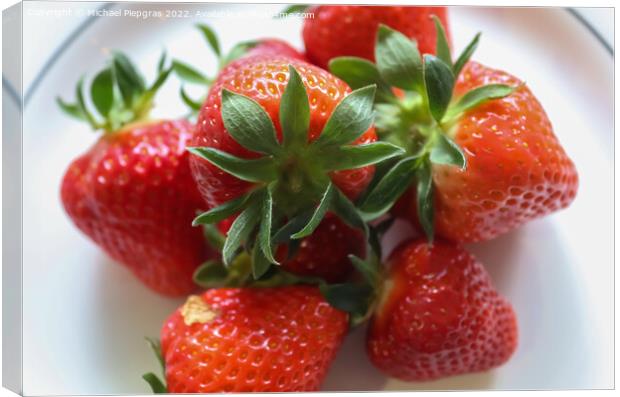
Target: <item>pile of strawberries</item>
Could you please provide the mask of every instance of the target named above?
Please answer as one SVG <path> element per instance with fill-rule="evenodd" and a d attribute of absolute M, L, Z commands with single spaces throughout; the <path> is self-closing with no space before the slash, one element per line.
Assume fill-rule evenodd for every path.
<path fill-rule="evenodd" d="M 451 48 L 445 7 L 320 6 L 311 8 L 314 18 L 303 21 L 304 55 L 277 38 L 243 42 L 224 54 L 213 31 L 205 25 L 198 26 L 220 62 L 219 71 L 214 79 L 178 60 L 160 59 L 156 80 L 149 85 L 125 55 L 114 51 L 108 64 L 92 80 L 87 104 L 82 81 L 78 84 L 75 103 L 57 101 L 63 110 L 104 132 L 94 146 L 70 164 L 62 183 L 62 203 L 75 225 L 113 258 L 130 269 L 145 285 L 166 296 L 188 296 L 187 301 L 164 322 L 160 341 L 150 340 L 161 361 L 166 382 L 151 373 L 144 376 L 155 392 L 277 392 L 318 390 L 349 329 L 368 321 L 366 349 L 370 361 L 386 375 L 412 382 L 492 369 L 508 360 L 517 346 L 517 323 L 511 304 L 496 291 L 485 268 L 460 244 L 486 241 L 569 205 L 577 193 L 577 171 L 558 141 L 543 108 L 526 85 L 512 75 L 471 61 L 479 35 L 455 58 Z M 156 92 L 172 73 L 186 83 L 208 85 L 206 97 L 195 101 L 182 88 L 181 97 L 193 114 L 181 120 L 154 120 L 148 117 Z M 412 223 L 420 237 L 401 243 L 382 264 L 381 239 L 396 218 Z"/>

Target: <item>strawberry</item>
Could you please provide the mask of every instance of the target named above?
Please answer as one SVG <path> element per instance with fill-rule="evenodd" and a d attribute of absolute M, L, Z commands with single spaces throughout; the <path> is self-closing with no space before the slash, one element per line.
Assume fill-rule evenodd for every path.
<path fill-rule="evenodd" d="M 207 247 L 200 230 L 191 227 L 191 220 L 204 204 L 192 178 L 189 167 L 189 154 L 185 149 L 192 136 L 193 126 L 188 121 L 147 120 L 147 114 L 152 105 L 153 96 L 169 74 L 171 69 L 159 70 L 157 81 L 148 89 L 143 80 L 127 57 L 120 53 L 115 53 L 110 64 L 94 78 L 91 87 L 92 101 L 104 121 L 97 120 L 85 104 L 82 81 L 78 84 L 76 104 L 68 104 L 59 99 L 60 106 L 71 115 L 88 121 L 94 129 L 103 129 L 104 133 L 90 149 L 71 163 L 63 178 L 61 190 L 62 202 L 67 213 L 76 226 L 114 259 L 127 267 L 150 288 L 165 295 L 182 295 L 193 291 L 192 273 L 206 259 L 214 255 Z"/>
<path fill-rule="evenodd" d="M 380 216 L 407 190 L 394 213 L 420 225 L 430 240 L 435 232 L 440 236 L 456 242 L 471 242 L 489 240 L 531 221 L 568 206 L 576 195 L 578 179 L 574 165 L 561 146 L 541 105 L 524 83 L 509 74 L 468 61 L 479 41 L 479 34 L 453 63 L 445 33 L 439 21 L 435 19 L 437 33 L 437 56 L 427 55 L 422 59 L 414 43 L 401 34 L 385 26 L 380 26 L 376 48 L 376 65 L 365 60 L 348 57 L 333 59 L 330 69 L 354 87 L 371 83 L 377 84 L 377 128 L 381 138 L 403 148 L 407 153 L 394 163 L 392 168 L 382 170 L 359 205 L 367 221 Z M 393 87 L 403 91 L 395 95 Z"/>
<path fill-rule="evenodd" d="M 328 212 L 336 213 L 348 226 L 365 230 L 366 226 L 350 200 L 357 198 L 372 178 L 375 163 L 399 154 L 403 151 L 388 143 L 374 143 L 376 138 L 372 124 L 372 106 L 374 87 L 370 86 L 351 92 L 347 85 L 324 70 L 301 61 L 279 56 L 264 55 L 239 59 L 226 67 L 215 81 L 199 114 L 190 163 L 194 177 L 204 198 L 211 209 L 195 219 L 196 224 L 214 223 L 240 213 L 232 225 L 223 252 L 223 260 L 228 266 L 241 246 L 249 247 L 254 258 L 254 275 L 258 277 L 268 269 L 270 264 L 278 262 L 274 256 L 273 246 L 310 236 Z M 346 260 L 345 251 L 324 246 L 324 251 L 340 253 L 343 257 L 334 259 L 333 263 Z"/>
<path fill-rule="evenodd" d="M 266 392 L 317 391 L 348 329 L 347 314 L 331 307 L 324 299 L 316 287 L 306 286 L 288 286 L 271 288 L 230 288 L 212 289 L 199 296 L 193 295 L 165 321 L 161 331 L 161 352 L 168 392 L 177 393 Z M 144 376 L 156 391 L 163 391 L 164 386 L 152 373 Z"/>
<path fill-rule="evenodd" d="M 480 263 L 460 246 L 437 239 L 432 245 L 423 240 L 405 242 L 393 252 L 388 260 L 390 271 L 380 301 L 371 320 L 367 336 L 367 352 L 373 364 L 387 375 L 406 381 L 425 381 L 453 375 L 483 371 L 499 366 L 509 359 L 517 346 L 517 327 L 515 315 L 511 306 L 495 289 L 488 274 Z"/>
<path fill-rule="evenodd" d="M 244 56 L 249 57 L 259 55 L 274 55 L 285 56 L 292 59 L 306 61 L 305 56 L 285 41 L 275 38 L 264 38 L 254 41 L 255 45 L 247 50 Z"/>
<path fill-rule="evenodd" d="M 314 14 L 314 18 L 305 18 L 303 28 L 303 37 L 308 58 L 314 64 L 326 68 L 332 58 L 344 56 L 354 56 L 374 61 L 374 41 L 379 24 L 385 24 L 402 33 L 406 36 L 417 41 L 419 50 L 423 53 L 434 53 L 435 32 L 431 15 L 437 15 L 447 26 L 447 11 L 445 7 L 371 6 L 337 5 L 336 6 L 324 5 L 312 7 L 306 11 Z"/>

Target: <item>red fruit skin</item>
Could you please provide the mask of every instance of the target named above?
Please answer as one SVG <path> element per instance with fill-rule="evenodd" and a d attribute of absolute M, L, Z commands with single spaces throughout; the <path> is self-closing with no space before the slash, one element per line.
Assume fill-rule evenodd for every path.
<path fill-rule="evenodd" d="M 460 246 L 437 239 L 431 247 L 425 240 L 404 242 L 392 254 L 388 262 L 391 267 L 387 290 L 370 324 L 367 337 L 367 352 L 373 364 L 388 375 L 406 381 L 426 381 L 453 375 L 483 371 L 496 367 L 507 361 L 516 349 L 518 336 L 516 318 L 511 306 L 494 288 L 488 274 L 480 263 Z"/>
<path fill-rule="evenodd" d="M 250 49 L 245 55 L 245 57 L 250 57 L 258 55 L 283 56 L 293 59 L 304 61 L 306 61 L 305 56 L 285 41 L 275 38 L 267 38 L 265 39 L 261 39 L 258 44 Z"/>
<path fill-rule="evenodd" d="M 315 140 L 320 134 L 326 122 L 336 106 L 351 90 L 344 82 L 324 70 L 305 62 L 281 56 L 267 56 L 261 55 L 239 59 L 224 68 L 213 85 L 199 114 L 193 146 L 203 146 L 215 148 L 243 158 L 257 158 L 259 154 L 245 149 L 234 140 L 225 128 L 221 116 L 221 90 L 225 88 L 253 99 L 259 103 L 270 116 L 276 128 L 278 139 L 282 139 L 279 117 L 280 100 L 289 78 L 288 65 L 293 65 L 299 73 L 306 88 L 310 104 L 310 123 L 308 137 L 309 141 Z M 221 170 L 207 161 L 193 155 L 190 160 L 191 169 L 199 189 L 209 208 L 218 206 L 247 192 L 253 185 L 237 178 Z M 331 172 L 332 181 L 351 199 L 357 197 L 369 183 L 374 173 L 374 165 L 361 168 Z M 373 126 L 355 141 L 355 145 L 373 142 L 377 139 Z"/>
<path fill-rule="evenodd" d="M 304 19 L 303 34 L 307 57 L 313 63 L 326 69 L 330 59 L 341 56 L 355 56 L 374 61 L 374 48 L 377 30 L 380 24 L 385 24 L 411 38 L 417 40 L 419 49 L 422 54 L 435 54 L 436 33 L 434 23 L 431 17 L 435 15 L 440 19 L 449 37 L 446 7 L 369 6 L 352 6 L 339 5 L 335 6 L 318 6 L 312 7 L 307 11 L 314 14 L 314 18 Z"/>
<path fill-rule="evenodd" d="M 462 171 L 455 167 L 433 165 L 433 178 L 435 186 L 435 204 L 436 234 L 450 240 L 460 242 L 473 242 L 489 240 L 508 232 L 534 219 L 539 218 L 568 206 L 576 196 L 578 185 L 578 175 L 575 167 L 555 136 L 550 122 L 543 108 L 527 86 L 523 85 L 516 91 L 506 98 L 491 101 L 470 111 L 461 117 L 452 133 L 456 143 L 463 148 L 467 161 L 467 169 Z M 457 98 L 470 89 L 486 84 L 499 83 L 515 86 L 522 84 L 517 78 L 499 70 L 492 69 L 471 61 L 459 76 L 454 92 Z M 404 196 L 394 213 L 416 221 L 415 194 L 411 192 Z"/>
<path fill-rule="evenodd" d="M 362 232 L 345 224 L 336 216 L 332 213 L 328 213 L 312 234 L 301 241 L 298 250 L 292 258 L 288 259 L 288 251 L 285 245 L 279 246 L 276 252 L 276 256 L 283 270 L 300 276 L 319 277 L 330 283 L 344 282 L 351 274 L 354 269 L 347 255 L 352 254 L 362 258 L 365 253 L 365 240 Z M 223 234 L 227 233 L 235 217 L 231 217 L 219 223 L 218 228 Z"/>
<path fill-rule="evenodd" d="M 188 153 L 185 149 L 192 135 L 192 126 L 188 121 L 165 121 L 129 126 L 124 130 L 102 136 L 89 151 L 72 162 L 62 179 L 61 200 L 67 213 L 76 226 L 115 260 L 125 265 L 147 286 L 164 295 L 177 296 L 187 294 L 195 289 L 192 279 L 193 270 L 206 259 L 215 256 L 206 246 L 200 229 L 190 226 L 197 210 L 205 206 L 190 174 Z"/>
<path fill-rule="evenodd" d="M 162 352 L 165 362 L 168 391 L 172 393 L 265 392 L 317 391 L 348 329 L 348 315 L 332 307 L 324 300 L 317 287 L 303 286 L 290 286 L 273 288 L 246 288 L 212 289 L 197 297 L 199 306 L 214 313 L 214 317 L 210 321 L 187 323 L 181 308 L 173 313 L 166 321 L 161 331 Z"/>

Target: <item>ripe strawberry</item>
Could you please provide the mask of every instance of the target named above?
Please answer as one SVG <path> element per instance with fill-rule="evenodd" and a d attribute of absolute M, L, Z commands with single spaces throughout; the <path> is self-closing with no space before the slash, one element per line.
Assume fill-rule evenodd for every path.
<path fill-rule="evenodd" d="M 356 58 L 341 58 L 331 61 L 332 71 L 354 87 L 374 82 L 378 85 L 377 128 L 382 138 L 403 148 L 408 152 L 376 181 L 359 206 L 369 220 L 385 213 L 401 194 L 415 181 L 394 212 L 418 223 L 431 240 L 434 232 L 447 239 L 458 242 L 471 242 L 492 239 L 529 221 L 568 206 L 575 197 L 578 183 L 575 167 L 562 148 L 541 105 L 523 83 L 511 75 L 468 61 L 478 42 L 478 35 L 454 63 L 440 23 L 435 19 L 438 31 L 437 56 L 427 55 L 422 59 L 414 44 L 401 34 L 384 26 L 380 27 L 376 45 L 377 65 Z M 396 96 L 390 87 L 404 90 Z"/>
<path fill-rule="evenodd" d="M 304 19 L 303 34 L 307 55 L 310 61 L 325 69 L 332 58 L 343 56 L 354 56 L 374 61 L 374 44 L 379 24 L 385 24 L 411 38 L 417 40 L 419 50 L 423 53 L 434 53 L 434 45 L 436 36 L 431 15 L 437 15 L 447 27 L 447 11 L 445 7 L 431 7 L 361 6 L 339 5 L 333 6 L 325 5 L 308 8 L 308 13 L 314 13 L 314 18 Z"/>
<path fill-rule="evenodd" d="M 517 327 L 515 315 L 511 306 L 494 288 L 490 278 L 483 266 L 460 246 L 437 239 L 432 245 L 423 240 L 405 242 L 392 253 L 388 261 L 390 272 L 383 295 L 370 324 L 367 339 L 367 352 L 373 364 L 388 375 L 407 381 L 425 381 L 447 376 L 487 370 L 505 363 L 513 353 L 517 344 Z"/>
<path fill-rule="evenodd" d="M 324 299 L 316 287 L 304 286 L 289 286 L 272 288 L 234 288 L 212 289 L 199 296 L 190 296 L 185 304 L 167 319 L 161 331 L 161 351 L 164 363 L 168 392 L 177 393 L 266 392 L 317 391 L 348 329 L 347 314 L 331 307 Z"/>
<path fill-rule="evenodd" d="M 244 57 L 248 57 L 260 55 L 284 56 L 293 59 L 304 61 L 306 60 L 304 55 L 294 48 L 288 43 L 280 39 L 274 38 L 264 38 L 256 41 L 256 44 L 245 53 Z"/>
<path fill-rule="evenodd" d="M 340 216 L 349 226 L 365 229 L 365 225 L 349 200 L 356 198 L 372 179 L 374 163 L 401 153 L 392 144 L 376 143 L 371 110 L 374 87 L 367 87 L 351 92 L 348 86 L 327 72 L 304 62 L 280 56 L 255 56 L 236 60 L 223 70 L 212 87 L 199 115 L 192 151 L 196 155 L 189 160 L 194 177 L 203 196 L 211 210 L 195 219 L 196 224 L 218 222 L 234 214 L 241 213 L 232 226 L 223 252 L 224 262 L 229 264 L 240 247 L 254 235 L 256 243 L 249 245 L 260 264 L 255 276 L 267 270 L 270 263 L 276 263 L 272 250 L 273 246 L 307 237 L 318 227 L 322 218 L 330 211 Z M 322 247 L 327 251 L 334 251 L 328 247 Z"/>
<path fill-rule="evenodd" d="M 113 258 L 126 266 L 149 287 L 160 293 L 168 295 L 183 295 L 193 290 L 192 273 L 205 259 L 215 255 L 207 248 L 201 230 L 191 227 L 191 220 L 204 204 L 192 179 L 186 146 L 192 136 L 192 125 L 186 121 L 162 121 L 146 120 L 153 96 L 171 70 L 160 70 L 157 82 L 147 89 L 141 77 L 124 54 L 115 53 L 109 66 L 96 76 L 91 87 L 92 101 L 104 120 L 98 122 L 84 104 L 82 82 L 78 83 L 77 104 L 68 104 L 58 100 L 62 108 L 73 116 L 88 120 L 94 128 L 106 131 L 89 150 L 71 163 L 62 181 L 61 198 L 66 211 L 76 226 Z M 123 94 L 123 98 L 118 97 L 117 92 Z"/>

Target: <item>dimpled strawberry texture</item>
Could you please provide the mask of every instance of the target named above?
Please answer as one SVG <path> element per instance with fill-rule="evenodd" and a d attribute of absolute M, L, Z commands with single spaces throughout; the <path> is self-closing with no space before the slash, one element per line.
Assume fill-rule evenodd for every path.
<path fill-rule="evenodd" d="M 384 24 L 417 41 L 420 52 L 424 54 L 434 54 L 436 35 L 434 23 L 431 17 L 435 15 L 440 19 L 448 35 L 447 11 L 445 7 L 411 7 L 389 6 L 316 6 L 307 11 L 314 14 L 314 18 L 304 19 L 303 35 L 307 58 L 315 64 L 326 69 L 330 59 L 341 56 L 355 56 L 374 61 L 374 47 L 378 25 Z"/>
<path fill-rule="evenodd" d="M 75 224 L 113 259 L 125 265 L 149 287 L 165 295 L 183 295 L 195 289 L 192 279 L 193 270 L 206 259 L 215 255 L 206 247 L 200 229 L 191 227 L 191 222 L 198 209 L 205 207 L 190 174 L 188 154 L 185 148 L 191 137 L 191 125 L 185 121 L 171 121 L 142 125 L 129 130 L 103 136 L 88 152 L 77 159 L 70 165 L 63 179 L 61 190 L 61 198 L 66 211 Z"/>
<path fill-rule="evenodd" d="M 255 46 L 250 49 L 244 56 L 249 57 L 257 55 L 277 55 L 299 60 L 306 61 L 305 56 L 298 51 L 285 41 L 274 38 L 266 38 L 268 39 L 263 39 Z"/>
<path fill-rule="evenodd" d="M 221 115 L 221 92 L 223 88 L 246 96 L 258 102 L 269 115 L 276 128 L 278 139 L 282 139 L 279 115 L 280 100 L 289 79 L 288 65 L 293 65 L 300 74 L 308 95 L 310 107 L 309 141 L 315 140 L 320 134 L 326 122 L 336 106 L 351 90 L 345 83 L 326 71 L 302 61 L 280 56 L 259 55 L 238 60 L 224 68 L 213 85 L 199 114 L 193 146 L 205 146 L 215 148 L 243 158 L 260 158 L 260 154 L 248 150 L 239 145 L 225 129 Z M 229 174 L 197 156 L 192 156 L 190 162 L 193 174 L 199 189 L 211 209 L 243 194 L 253 186 Z M 332 181 L 351 199 L 357 197 L 369 183 L 374 173 L 374 166 L 369 166 L 356 169 L 331 172 Z M 369 143 L 376 140 L 375 127 L 371 127 L 356 140 L 355 144 Z"/>
<path fill-rule="evenodd" d="M 202 299 L 216 315 L 211 321 L 186 325 L 179 309 L 165 322 L 161 332 L 162 350 L 166 366 L 166 378 L 169 392 L 176 393 L 243 392 L 275 392 L 314 391 L 318 390 L 335 355 L 342 342 L 348 327 L 347 314 L 331 307 L 323 298 L 317 288 L 306 286 L 292 286 L 275 288 L 213 289 L 203 293 Z"/>
<path fill-rule="evenodd" d="M 435 241 L 432 248 L 424 241 L 403 243 L 390 257 L 389 263 L 392 267 L 390 280 L 394 283 L 378 314 L 371 322 L 367 339 L 367 351 L 373 364 L 389 375 L 407 381 L 425 381 L 447 376 L 487 370 L 500 365 L 509 359 L 517 345 L 517 329 L 516 318 L 511 306 L 494 288 L 490 278 L 484 267 L 462 248 L 447 242 Z"/>

